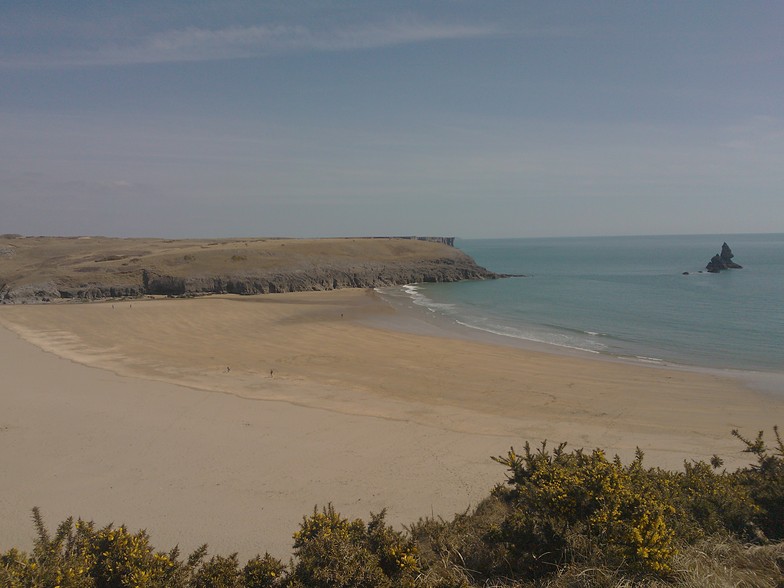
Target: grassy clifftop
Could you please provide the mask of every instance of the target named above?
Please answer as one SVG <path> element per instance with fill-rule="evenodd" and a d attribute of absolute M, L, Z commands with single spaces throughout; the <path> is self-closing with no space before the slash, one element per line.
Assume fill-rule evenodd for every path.
<path fill-rule="evenodd" d="M 497 277 L 477 264 L 467 255 L 445 243 L 403 238 L 278 239 L 253 238 L 209 240 L 195 239 L 173 240 L 139 238 L 129 239 L 98 237 L 26 237 L 0 236 L 0 299 L 6 303 L 78 298 L 88 299 L 156 294 L 180 295 L 214 293 L 238 293 L 242 294 L 333 289 L 347 287 L 373 287 L 425 281 L 434 282 Z"/>

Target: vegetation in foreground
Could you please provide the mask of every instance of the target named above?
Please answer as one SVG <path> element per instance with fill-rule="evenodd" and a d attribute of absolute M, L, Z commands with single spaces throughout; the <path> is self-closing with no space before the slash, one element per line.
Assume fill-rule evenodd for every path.
<path fill-rule="evenodd" d="M 482 587 L 727 586 L 784 587 L 784 444 L 776 427 L 774 446 L 767 446 L 761 431 L 753 440 L 732 432 L 755 458 L 753 465 L 728 473 L 717 456 L 707 462 L 687 462 L 679 473 L 644 466 L 641 451 L 630 465 L 608 457 L 600 449 L 567 451 L 564 443 L 550 450 L 545 443 L 533 451 L 527 443 L 522 454 L 513 450 L 494 459 L 508 469 L 508 484 L 499 486 L 472 511 L 456 515 L 451 521 L 424 517 L 401 533 L 385 523 L 385 513 L 371 514 L 369 522 L 342 517 L 330 504 L 305 517 L 293 538 L 294 558 L 287 564 L 265 553 L 241 565 L 236 554 L 208 556 L 206 544 L 184 559 L 177 550 L 156 552 L 144 530 L 133 534 L 125 526 L 97 528 L 93 523 L 69 518 L 50 534 L 36 508 L 32 512 L 38 536 L 31 554 L 13 548 L 0 554 L 0 587 L 61 588 L 167 587 L 178 588 L 426 587 L 455 588 Z"/>

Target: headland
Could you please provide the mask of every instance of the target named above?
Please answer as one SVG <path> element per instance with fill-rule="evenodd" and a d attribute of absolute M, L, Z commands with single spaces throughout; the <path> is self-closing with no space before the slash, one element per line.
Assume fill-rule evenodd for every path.
<path fill-rule="evenodd" d="M 99 237 L 27 237 L 3 234 L 0 238 L 0 303 L 28 303 L 67 300 L 93 300 L 151 295 L 190 296 L 227 293 L 258 294 L 376 287 L 417 282 L 447 282 L 468 279 L 485 279 L 499 276 L 479 266 L 468 256 L 452 246 L 454 239 L 449 237 L 419 237 L 312 239 L 269 239 L 261 238 L 204 240 L 126 239 Z"/>

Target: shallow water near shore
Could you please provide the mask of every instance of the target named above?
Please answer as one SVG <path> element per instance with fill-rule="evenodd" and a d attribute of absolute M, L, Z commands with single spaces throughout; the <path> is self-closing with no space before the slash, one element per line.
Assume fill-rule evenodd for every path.
<path fill-rule="evenodd" d="M 459 240 L 455 245 L 493 272 L 527 275 L 523 278 L 444 284 L 417 284 L 383 292 L 386 299 L 415 306 L 435 320 L 514 339 L 654 364 L 664 363 L 688 366 L 777 373 L 784 372 L 784 234 L 726 235 Z M 743 269 L 711 274 L 704 271 L 705 264 L 727 241 Z"/>

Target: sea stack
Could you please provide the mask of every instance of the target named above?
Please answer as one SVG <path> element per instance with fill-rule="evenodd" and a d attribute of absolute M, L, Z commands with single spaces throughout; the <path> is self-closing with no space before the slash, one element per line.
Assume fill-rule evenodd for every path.
<path fill-rule="evenodd" d="M 719 254 L 714 255 L 706 266 L 707 271 L 710 273 L 716 273 L 726 269 L 742 269 L 742 266 L 732 261 L 734 255 L 725 241 L 722 246 L 721 251 Z"/>

